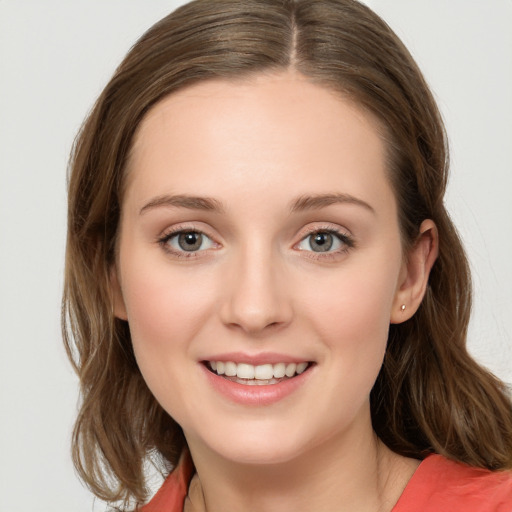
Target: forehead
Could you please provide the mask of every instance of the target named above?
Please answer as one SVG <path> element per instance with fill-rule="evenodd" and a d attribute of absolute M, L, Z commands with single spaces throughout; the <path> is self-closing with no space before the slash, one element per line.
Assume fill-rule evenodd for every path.
<path fill-rule="evenodd" d="M 378 124 L 373 117 L 336 92 L 310 82 L 296 72 L 262 76 L 243 81 L 209 80 L 184 89 L 165 98 L 152 108 L 140 124 L 134 139 L 127 169 L 126 190 L 137 200 L 155 191 L 156 182 L 169 193 L 188 193 L 212 195 L 212 191 L 222 192 L 222 184 L 242 191 L 251 188 L 256 191 L 263 182 L 272 181 L 274 187 L 286 188 L 295 183 L 298 193 L 310 193 L 313 185 L 322 193 L 331 191 L 333 186 L 342 191 L 364 196 L 377 186 L 389 188 L 386 177 L 385 150 Z M 299 190 L 302 182 L 305 190 Z"/>

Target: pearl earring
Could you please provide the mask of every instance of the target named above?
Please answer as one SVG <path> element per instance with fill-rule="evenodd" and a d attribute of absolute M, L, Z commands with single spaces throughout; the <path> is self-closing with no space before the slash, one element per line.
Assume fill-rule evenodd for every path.
<path fill-rule="evenodd" d="M 402 304 L 400 310 L 401 308 L 402 313 L 404 310 L 405 312 L 406 306 L 405 304 Z"/>

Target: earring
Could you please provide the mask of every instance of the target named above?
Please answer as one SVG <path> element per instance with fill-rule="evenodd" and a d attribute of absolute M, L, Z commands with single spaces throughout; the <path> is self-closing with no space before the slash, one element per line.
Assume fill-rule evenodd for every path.
<path fill-rule="evenodd" d="M 403 303 L 400 308 L 402 312 L 405 311 L 406 307 L 405 303 L 404 305 Z"/>

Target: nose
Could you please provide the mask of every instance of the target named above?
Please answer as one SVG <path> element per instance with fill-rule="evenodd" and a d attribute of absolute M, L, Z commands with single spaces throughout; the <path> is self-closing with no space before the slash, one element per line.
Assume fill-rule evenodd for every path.
<path fill-rule="evenodd" d="M 277 257 L 269 250 L 247 251 L 233 262 L 225 279 L 224 299 L 220 309 L 220 314 L 222 322 L 231 328 L 239 329 L 247 334 L 255 336 L 284 327 L 290 323 L 293 313 L 291 298 L 288 292 L 289 288 L 283 266 Z"/>

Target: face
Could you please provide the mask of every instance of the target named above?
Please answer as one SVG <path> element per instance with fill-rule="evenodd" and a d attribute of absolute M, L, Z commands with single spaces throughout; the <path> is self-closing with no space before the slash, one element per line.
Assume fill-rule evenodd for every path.
<path fill-rule="evenodd" d="M 367 114 L 335 94 L 300 77 L 284 74 L 240 82 L 208 81 L 166 97 L 150 111 L 139 128 L 129 162 L 118 244 L 116 314 L 129 322 L 136 359 L 147 384 L 160 404 L 182 427 L 192 448 L 209 450 L 233 461 L 257 463 L 290 460 L 309 449 L 370 431 L 369 394 L 383 361 L 389 325 L 399 307 L 405 275 L 395 199 L 386 174 L 384 148 L 375 123 Z"/>

